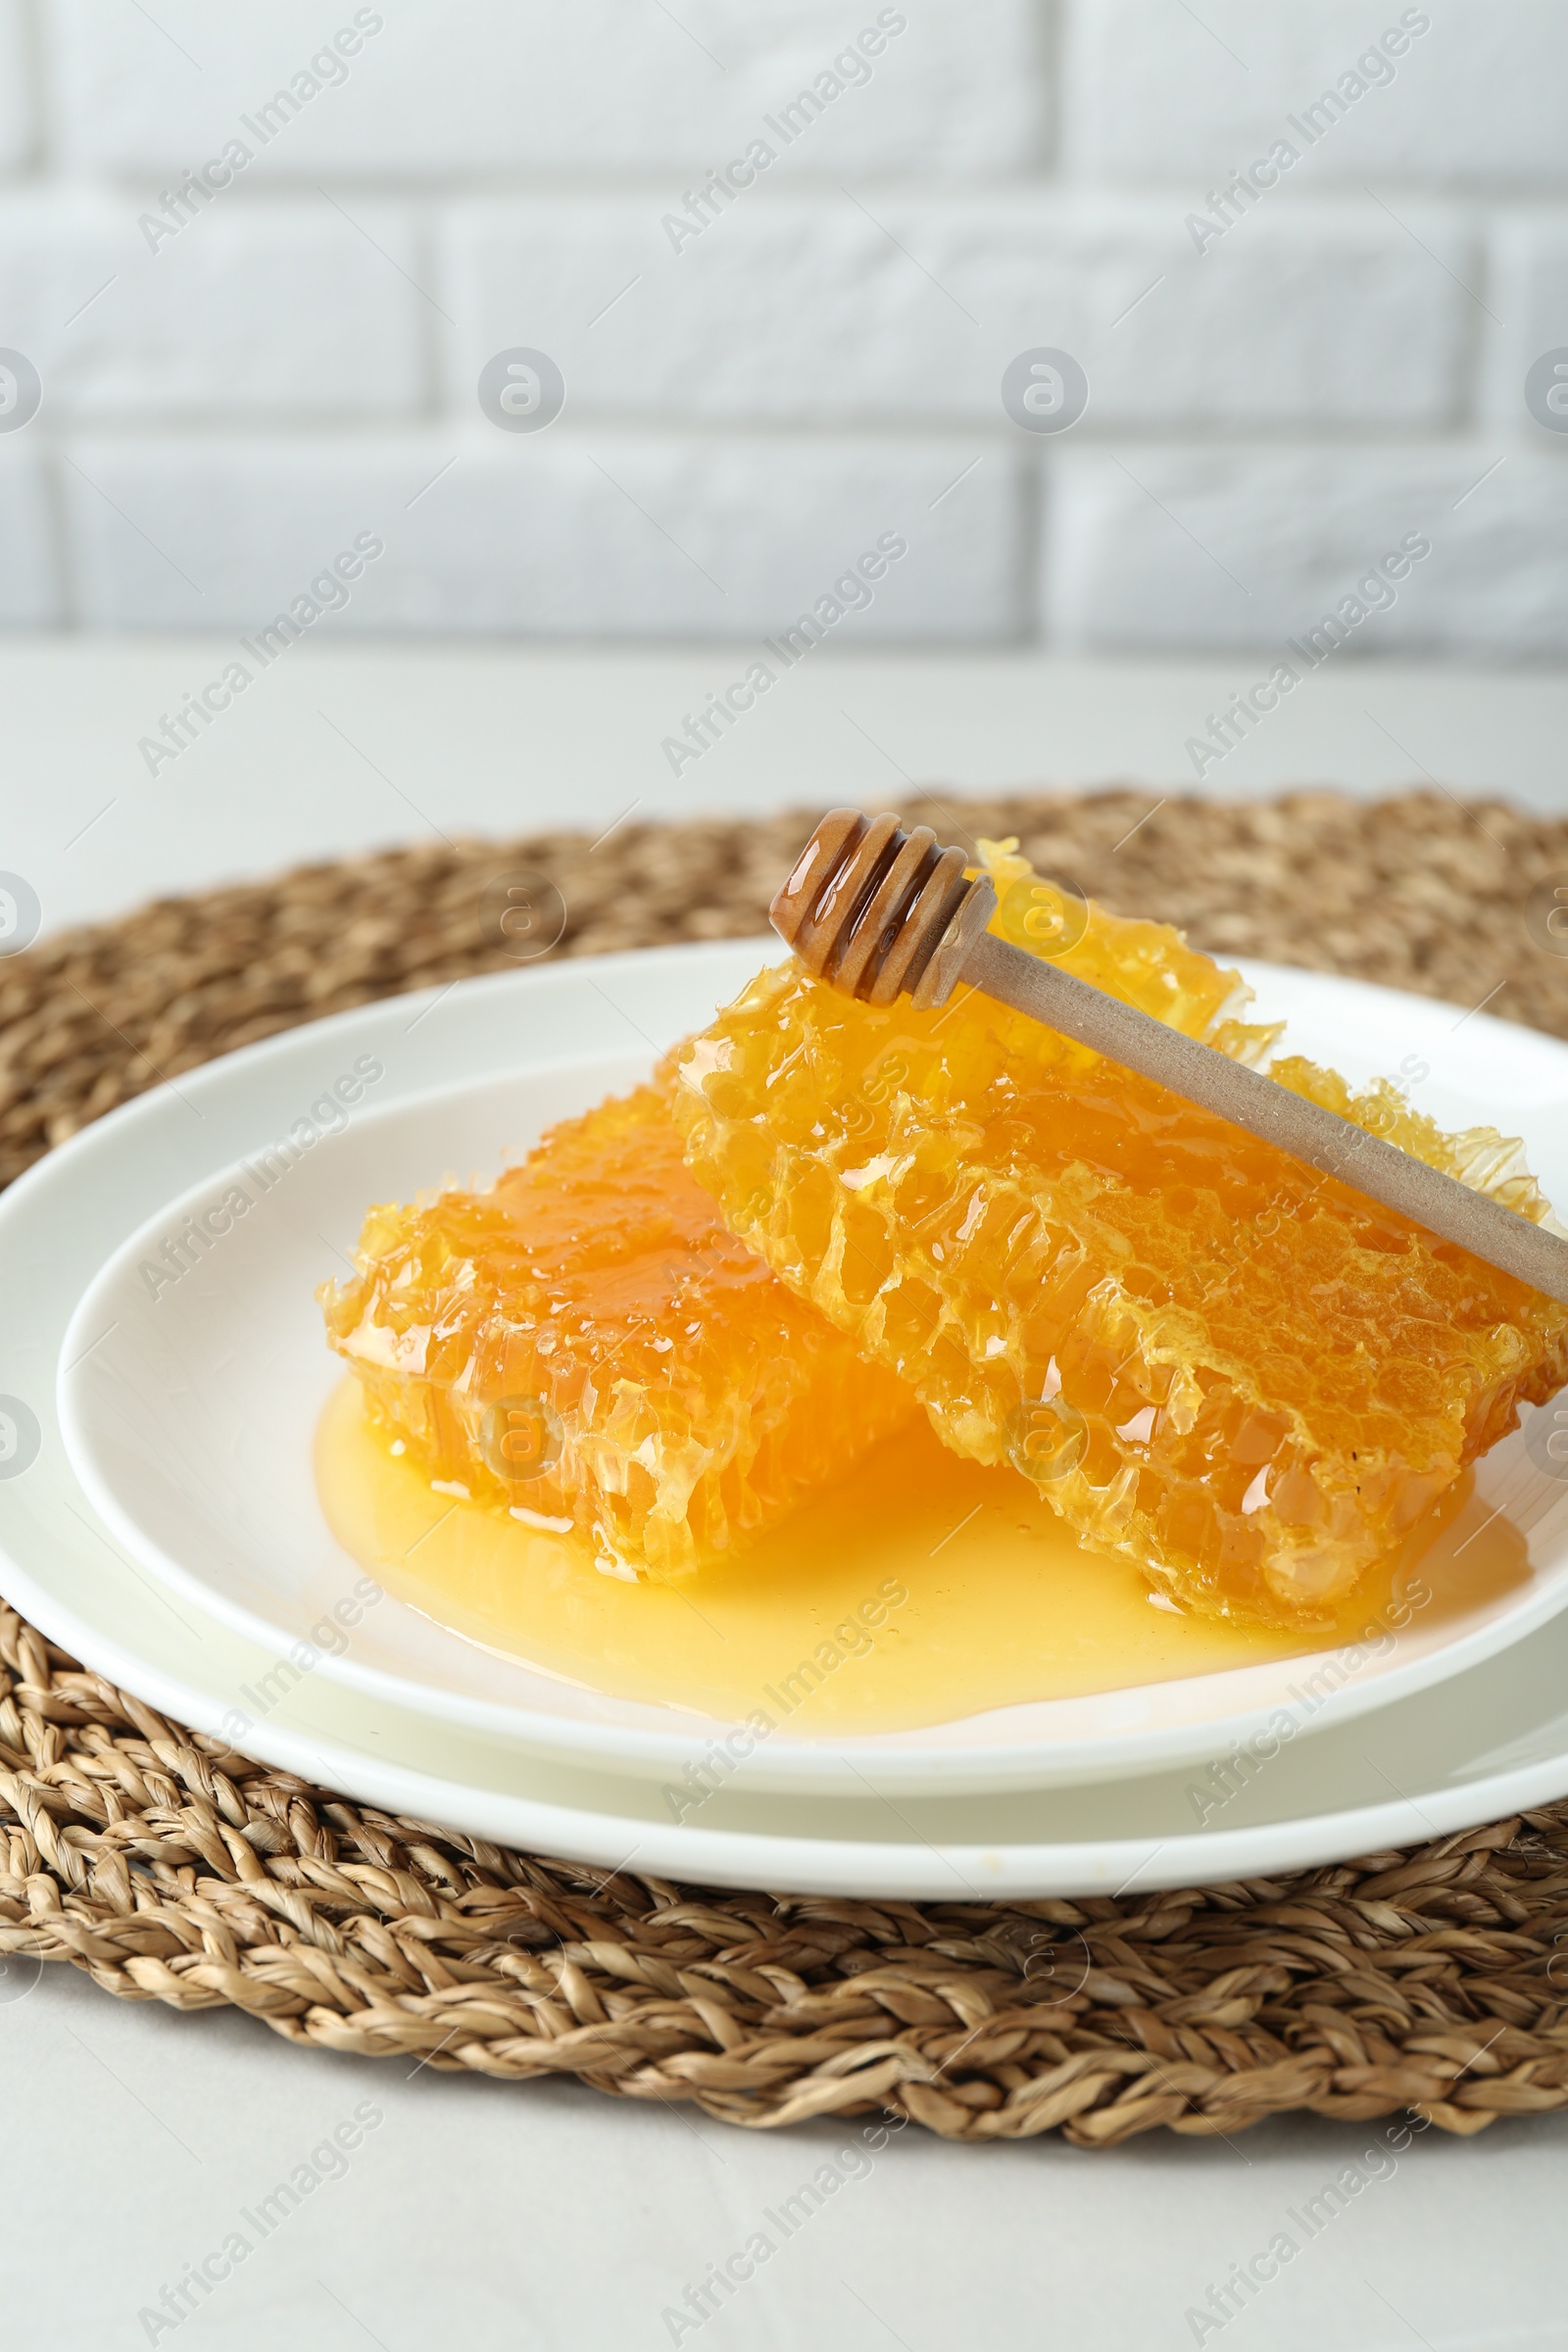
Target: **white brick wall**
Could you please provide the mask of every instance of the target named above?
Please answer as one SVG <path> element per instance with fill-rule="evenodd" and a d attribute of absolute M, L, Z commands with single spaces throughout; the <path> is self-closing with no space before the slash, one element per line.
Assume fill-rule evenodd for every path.
<path fill-rule="evenodd" d="M 61 617 L 56 553 L 43 467 L 29 455 L 7 450 L 0 466 L 0 624 L 32 627 L 54 625 Z"/>
<path fill-rule="evenodd" d="M 1094 0 L 1069 12 L 1067 151 L 1073 165 L 1094 178 L 1189 181 L 1199 200 L 1219 175 L 1246 164 L 1285 131 L 1285 120 L 1334 89 L 1345 111 L 1299 163 L 1300 182 L 1385 180 L 1431 190 L 1568 190 L 1568 145 L 1563 136 L 1562 93 L 1568 73 L 1568 12 L 1555 0 L 1439 0 L 1413 9 L 1393 0 L 1209 0 L 1198 12 L 1161 0 Z M 1371 66 L 1364 95 L 1338 91 L 1342 74 L 1405 27 L 1405 49 Z"/>
<path fill-rule="evenodd" d="M 1499 317 L 1487 340 L 1482 408 L 1486 426 L 1505 433 L 1515 423 L 1520 382 L 1538 353 L 1568 346 L 1568 209 L 1524 209 L 1499 222 L 1495 233 L 1491 304 Z"/>
<path fill-rule="evenodd" d="M 26 158 L 32 127 L 28 103 L 25 28 L 21 0 L 0 0 L 0 172 L 17 169 Z"/>
<path fill-rule="evenodd" d="M 359 16 L 385 21 L 345 63 L 347 79 L 304 103 L 268 164 L 299 178 L 333 172 L 375 181 L 528 178 L 540 184 L 670 174 L 675 197 L 691 172 L 725 160 L 877 16 L 878 0 L 682 0 L 668 12 L 645 0 L 379 0 Z M 97 0 L 45 0 L 62 150 L 74 168 L 160 175 L 210 151 L 357 18 L 352 0 L 173 0 L 154 13 L 200 62 L 197 73 L 137 11 Z M 816 176 L 904 173 L 964 178 L 1031 169 L 1038 154 L 1047 100 L 1035 10 L 1026 0 L 962 0 L 960 5 L 918 8 L 858 85 L 825 110 L 797 158 Z"/>
<path fill-rule="evenodd" d="M 51 416 L 98 423 L 200 417 L 218 430 L 230 420 L 406 417 L 421 404 L 425 388 L 420 296 L 399 271 L 417 267 L 405 208 L 372 202 L 354 209 L 375 245 L 326 204 L 296 199 L 234 208 L 192 222 L 154 255 L 126 251 L 125 208 L 105 195 L 70 190 L 55 198 L 33 190 L 0 205 L 0 311 L 7 342 L 26 352 L 45 379 Z"/>
<path fill-rule="evenodd" d="M 1056 476 L 1045 596 L 1054 637 L 1077 648 L 1278 648 L 1356 590 L 1356 581 L 1409 534 L 1431 544 L 1388 597 L 1374 587 L 1366 619 L 1351 629 L 1343 656 L 1449 651 L 1469 659 L 1568 655 L 1568 603 L 1563 594 L 1563 548 L 1568 545 L 1568 467 L 1517 452 L 1477 487 L 1479 463 L 1455 448 L 1289 451 L 1257 444 L 1205 453 L 1161 444 L 1119 453 L 1080 447 Z"/>
<path fill-rule="evenodd" d="M 1346 648 L 1539 659 L 1568 651 L 1568 441 L 1533 420 L 1521 397 L 1526 368 L 1568 337 L 1568 9 L 1558 0 L 1436 0 L 1432 9 L 1330 0 L 456 0 L 164 1 L 152 12 L 99 0 L 0 0 L 0 346 L 25 353 L 44 381 L 38 416 L 0 438 L 0 617 L 12 625 L 254 629 L 364 530 L 386 548 L 320 628 L 747 640 L 789 621 L 884 530 L 910 549 L 833 638 L 1264 652 L 1333 603 L 1401 531 L 1428 531 L 1434 553 Z M 504 433 L 480 412 L 475 383 L 485 360 L 514 344 L 546 350 L 565 376 L 565 409 L 544 434 Z M 1089 374 L 1089 411 L 1061 437 L 1026 433 L 1002 409 L 1001 372 L 1020 350 L 1069 350 Z M 750 148 L 754 178 L 703 216 L 686 198 Z M 1273 156 L 1239 196 L 1226 183 Z"/>
<path fill-rule="evenodd" d="M 944 498 L 955 471 L 948 447 L 919 438 L 866 446 L 828 440 L 774 448 L 742 437 L 705 445 L 682 436 L 514 437 L 464 426 L 434 452 L 422 436 L 391 436 L 327 447 L 309 440 L 244 438 L 211 447 L 165 439 L 84 439 L 65 486 L 84 620 L 113 627 L 134 612 L 149 626 L 254 629 L 266 623 L 363 532 L 382 538 L 386 551 L 321 620 L 318 633 L 382 628 L 736 639 L 788 625 L 885 533 L 908 543 L 873 594 L 833 628 L 836 643 L 954 634 L 972 642 L 1005 635 L 1017 606 L 1021 501 L 1009 455 L 998 451 Z"/>
<path fill-rule="evenodd" d="M 1166 206 L 1047 196 L 917 198 L 876 197 L 874 221 L 849 197 L 761 201 L 713 221 L 700 238 L 673 254 L 650 207 L 622 200 L 460 210 L 450 221 L 443 275 L 454 296 L 448 392 L 459 409 L 490 352 L 532 338 L 559 359 L 583 412 L 598 416 L 923 425 L 938 419 L 990 429 L 1000 418 L 1001 370 L 1019 349 L 1050 343 L 1090 355 L 1095 426 L 1206 429 L 1224 423 L 1450 425 L 1460 417 L 1470 301 L 1452 275 L 1476 270 L 1473 242 L 1421 207 L 1420 225 L 1439 267 L 1386 218 L 1335 204 L 1307 222 L 1291 214 L 1257 220 L 1224 266 L 1196 254 Z M 592 312 L 625 285 L 632 289 L 595 325 Z"/>

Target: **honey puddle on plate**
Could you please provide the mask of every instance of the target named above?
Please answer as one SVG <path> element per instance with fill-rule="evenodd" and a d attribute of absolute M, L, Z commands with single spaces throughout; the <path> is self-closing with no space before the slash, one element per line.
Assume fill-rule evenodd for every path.
<path fill-rule="evenodd" d="M 908 1728 L 1019 1702 L 1072 1696 L 1299 1655 L 1341 1644 L 1379 1621 L 1397 1592 L 1423 1628 L 1459 1616 L 1529 1576 L 1524 1539 L 1504 1515 L 1489 1517 L 1467 1475 L 1447 1501 L 1363 1588 L 1333 1630 L 1304 1633 L 1234 1626 L 1156 1605 L 1131 1562 L 1081 1544 L 1030 1485 L 1010 1469 L 988 1469 L 948 1452 L 921 1420 L 877 1448 L 857 1471 L 738 1557 L 670 1583 L 627 1583 L 604 1575 L 567 1543 L 490 1508 L 443 1494 L 365 1418 L 359 1382 L 348 1378 L 331 1397 L 318 1433 L 316 1466 L 319 1497 L 336 1540 L 395 1596 L 473 1642 L 583 1687 L 737 1720 L 760 1708 L 797 1732 L 841 1733 Z"/>

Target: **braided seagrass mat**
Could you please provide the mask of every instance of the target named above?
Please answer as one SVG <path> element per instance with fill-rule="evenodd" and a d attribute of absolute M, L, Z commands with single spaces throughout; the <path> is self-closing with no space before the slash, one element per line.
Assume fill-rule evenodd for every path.
<path fill-rule="evenodd" d="M 863 1901 L 708 1889 L 547 1860 L 352 1804 L 172 1723 L 73 1661 L 0 1604 L 0 1968 L 69 1960 L 116 1995 L 192 2009 L 233 2003 L 296 2042 L 515 2079 L 566 2073 L 625 2097 L 694 2101 L 715 2119 L 757 2127 L 888 2107 L 951 2138 L 988 2141 L 1057 2130 L 1081 2145 L 1110 2146 L 1152 2128 L 1225 2134 L 1293 2108 L 1357 2121 L 1403 2107 L 1465 2134 L 1503 2115 L 1568 2107 L 1568 1802 L 1423 1845 L 1262 1882 L 1139 1896 L 988 1904 Z M 767 900 L 816 812 L 800 815 L 402 851 L 151 906 L 120 922 L 65 933 L 0 964 L 0 1182 L 129 1095 L 218 1054 L 341 1007 L 513 962 L 486 886 L 527 868 L 551 877 L 565 905 L 560 955 L 760 931 Z M 1358 806 L 1323 792 L 1240 808 L 1111 792 L 1085 798 L 904 806 L 946 836 L 1017 833 L 1035 860 L 1122 910 L 1168 918 L 1203 947 L 1364 975 L 1568 1034 L 1568 969 L 1542 918 L 1568 867 L 1568 826 L 1428 795 Z"/>

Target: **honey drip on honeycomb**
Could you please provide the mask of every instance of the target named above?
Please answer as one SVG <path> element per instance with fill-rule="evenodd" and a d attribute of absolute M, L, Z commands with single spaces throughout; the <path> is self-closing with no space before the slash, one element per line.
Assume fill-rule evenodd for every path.
<path fill-rule="evenodd" d="M 372 1207 L 362 1233 L 354 1278 L 319 1291 L 329 1341 L 358 1374 L 373 1420 L 448 1492 L 510 1507 L 524 1523 L 583 1537 L 602 1570 L 624 1577 L 684 1571 L 777 1522 L 809 1491 L 849 1470 L 872 1445 L 918 1411 L 912 1394 L 889 1372 L 860 1362 L 850 1342 L 731 1235 L 684 1163 L 665 1080 L 559 1125 L 489 1192 L 447 1190 L 423 1203 Z"/>
<path fill-rule="evenodd" d="M 986 1464 L 1013 1463 L 1084 1538 L 1131 1555 L 1181 1606 L 1271 1624 L 1319 1624 L 1474 1459 L 1568 1377 L 1568 1309 L 1120 1066 L 968 989 L 936 1012 L 855 1004 L 792 963 L 765 972 L 679 1056 L 677 1109 L 690 1162 L 737 1234 L 871 1359 L 912 1383 L 945 1444 Z M 1007 844 L 980 846 L 1000 892 L 994 930 L 1242 1060 L 1260 1063 L 1280 1034 L 1240 1020 L 1250 992 L 1164 925 L 1119 919 L 1044 880 Z M 1549 1213 L 1515 1146 L 1489 1128 L 1446 1137 L 1385 1081 L 1355 1095 L 1332 1072 L 1298 1058 L 1272 1061 L 1271 1076 L 1536 1219 Z"/>

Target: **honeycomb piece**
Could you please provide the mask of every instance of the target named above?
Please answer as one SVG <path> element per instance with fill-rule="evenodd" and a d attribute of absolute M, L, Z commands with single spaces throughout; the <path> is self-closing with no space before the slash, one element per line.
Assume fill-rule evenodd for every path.
<path fill-rule="evenodd" d="M 449 1190 L 418 1205 L 372 1207 L 363 1230 L 354 1278 L 319 1290 L 329 1340 L 360 1378 L 372 1418 L 406 1446 L 443 1490 L 512 1507 L 524 1521 L 586 1538 L 599 1567 L 620 1577 L 683 1571 L 777 1522 L 808 1491 L 847 1471 L 867 1448 L 919 1409 L 896 1376 L 860 1361 L 849 1342 L 729 1233 L 685 1165 L 664 1081 L 559 1125 L 489 1192 Z"/>
<path fill-rule="evenodd" d="M 987 1464 L 1013 1463 L 1084 1538 L 1130 1554 L 1180 1605 L 1267 1623 L 1319 1625 L 1473 1460 L 1568 1377 L 1568 1309 L 1132 1072 L 968 989 L 939 1011 L 864 1007 L 790 964 L 765 972 L 682 1054 L 676 1109 L 692 1165 L 737 1233 L 866 1353 L 913 1385 L 945 1444 Z M 1240 1020 L 1250 992 L 1165 927 L 1117 919 L 1034 875 L 1010 843 L 981 846 L 1000 892 L 994 929 L 1238 1057 L 1257 1062 L 1279 1035 Z M 1335 1074 L 1298 1059 L 1273 1064 L 1278 1079 L 1538 1219 L 1548 1213 L 1516 1147 L 1489 1129 L 1446 1138 L 1386 1083 L 1354 1096 Z"/>

